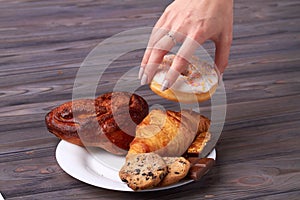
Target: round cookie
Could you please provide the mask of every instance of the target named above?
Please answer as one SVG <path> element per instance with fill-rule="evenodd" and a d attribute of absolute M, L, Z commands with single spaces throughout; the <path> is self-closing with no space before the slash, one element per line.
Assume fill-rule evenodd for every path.
<path fill-rule="evenodd" d="M 133 154 L 128 156 L 125 163 L 119 172 L 119 176 L 123 182 L 125 182 L 128 186 L 134 190 L 141 190 L 145 189 L 152 188 L 158 185 L 167 173 L 167 167 L 163 158 L 158 155 L 154 153 L 142 153 L 140 154 Z"/>
<path fill-rule="evenodd" d="M 159 186 L 165 186 L 170 185 L 176 183 L 182 179 L 188 174 L 190 167 L 190 162 L 186 159 L 183 157 L 163 157 L 164 160 L 167 165 L 168 172 L 167 174 L 159 184 Z"/>

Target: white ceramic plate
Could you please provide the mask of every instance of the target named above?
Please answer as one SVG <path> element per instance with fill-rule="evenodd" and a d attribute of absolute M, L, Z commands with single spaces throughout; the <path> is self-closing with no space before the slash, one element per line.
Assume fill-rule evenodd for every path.
<path fill-rule="evenodd" d="M 58 163 L 63 170 L 70 175 L 75 178 L 79 180 L 88 184 L 103 188 L 114 190 L 123 191 L 134 191 L 122 182 L 118 175 L 119 170 L 125 162 L 125 156 L 117 156 L 98 148 L 89 148 L 88 150 L 84 148 L 67 142 L 62 140 L 58 145 L 56 151 L 56 158 Z M 172 188 L 180 186 L 193 182 L 193 180 L 185 180 L 172 185 L 164 187 L 159 187 L 147 190 L 140 190 L 143 191 L 152 191 L 163 190 Z M 216 153 L 215 149 L 207 156 L 210 158 L 216 159 Z"/>

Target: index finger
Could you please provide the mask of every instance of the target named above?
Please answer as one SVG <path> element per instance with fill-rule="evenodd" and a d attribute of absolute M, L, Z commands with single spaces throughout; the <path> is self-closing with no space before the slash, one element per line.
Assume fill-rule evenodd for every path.
<path fill-rule="evenodd" d="M 195 40 L 191 38 L 187 37 L 186 38 L 183 43 L 175 57 L 172 64 L 170 69 L 166 75 L 165 78 L 165 86 L 161 89 L 166 89 L 172 86 L 177 79 L 180 74 L 181 73 L 185 71 L 188 65 L 191 61 L 192 57 L 194 54 L 197 48 L 199 48 L 200 44 Z"/>

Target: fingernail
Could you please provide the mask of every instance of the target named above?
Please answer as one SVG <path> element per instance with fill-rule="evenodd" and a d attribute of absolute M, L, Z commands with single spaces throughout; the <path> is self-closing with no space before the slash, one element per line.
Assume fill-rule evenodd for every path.
<path fill-rule="evenodd" d="M 168 89 L 169 85 L 168 81 L 166 80 L 164 80 L 162 84 L 161 90 L 164 91 Z"/>
<path fill-rule="evenodd" d="M 146 74 L 143 74 L 142 78 L 141 79 L 141 85 L 144 85 L 148 83 L 148 78 Z"/>
<path fill-rule="evenodd" d="M 144 72 L 144 68 L 142 67 L 140 67 L 139 74 L 138 75 L 138 79 L 141 79 Z"/>

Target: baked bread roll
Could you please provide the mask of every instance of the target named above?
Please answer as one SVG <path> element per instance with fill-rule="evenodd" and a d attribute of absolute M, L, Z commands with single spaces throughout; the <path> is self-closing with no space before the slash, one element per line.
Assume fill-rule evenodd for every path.
<path fill-rule="evenodd" d="M 135 133 L 136 125 L 140 123 L 148 113 L 148 104 L 142 97 L 135 94 L 131 94 L 126 92 L 111 92 L 99 96 L 95 99 L 81 99 L 67 102 L 53 109 L 46 115 L 45 120 L 48 130 L 59 138 L 80 146 L 95 147 L 100 147 L 114 154 L 125 155 L 128 151 L 130 142 L 134 139 Z"/>
<path fill-rule="evenodd" d="M 136 135 L 130 145 L 128 155 L 132 154 L 154 152 L 164 157 L 174 157 L 183 155 L 194 140 L 196 135 L 208 130 L 210 122 L 209 119 L 195 112 L 186 110 L 182 110 L 181 112 L 169 111 L 171 110 L 164 111 L 157 109 L 152 110 L 136 128 Z"/>
<path fill-rule="evenodd" d="M 173 53 L 169 55 L 165 55 L 163 61 L 160 65 L 157 72 L 154 77 L 150 84 L 151 90 L 160 96 L 166 99 L 179 102 L 188 103 L 202 102 L 210 99 L 216 90 L 218 85 L 219 75 L 218 70 L 212 66 L 208 63 L 195 57 L 192 58 L 190 63 L 188 64 L 186 72 L 180 75 L 173 85 L 168 89 L 164 91 L 161 90 L 162 84 L 164 80 L 166 74 L 172 64 L 173 60 L 175 56 Z"/>

